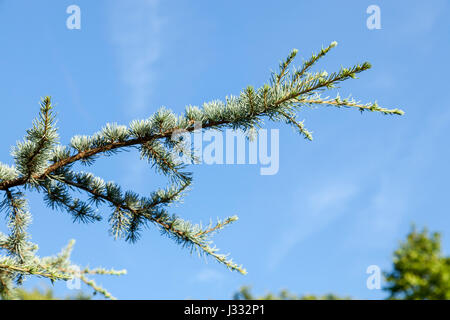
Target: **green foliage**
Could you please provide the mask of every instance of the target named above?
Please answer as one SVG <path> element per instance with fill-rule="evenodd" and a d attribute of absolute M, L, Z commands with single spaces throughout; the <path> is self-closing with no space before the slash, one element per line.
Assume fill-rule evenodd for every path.
<path fill-rule="evenodd" d="M 91 275 L 122 275 L 127 272 L 123 270 L 119 271 L 113 269 L 109 270 L 99 268 L 97 269 L 83 268 L 71 263 L 70 256 L 75 242 L 73 239 L 67 247 L 62 250 L 58 255 L 40 258 L 35 253 L 37 249 L 36 245 L 27 252 L 26 258 L 22 263 L 18 263 L 18 259 L 16 255 L 0 257 L 0 298 L 5 299 L 16 299 L 19 292 L 14 286 L 14 282 L 18 285 L 22 284 L 25 276 L 33 275 L 39 277 L 50 279 L 52 282 L 56 280 L 70 280 L 77 277 L 97 292 L 109 298 L 114 298 L 108 291 L 98 285 L 91 279 L 86 276 Z M 0 248 L 9 248 L 8 238 L 0 233 Z"/>
<path fill-rule="evenodd" d="M 393 266 L 393 270 L 385 275 L 388 285 L 384 288 L 389 294 L 389 299 L 415 299 L 426 300 L 450 299 L 450 257 L 443 256 L 441 249 L 441 238 L 440 234 L 435 232 L 429 234 L 425 228 L 421 233 L 414 228 L 408 235 L 407 238 L 394 253 Z"/>
<path fill-rule="evenodd" d="M 247 286 L 243 286 L 234 296 L 234 300 L 348 300 L 352 298 L 348 297 L 340 297 L 336 295 L 332 294 L 328 294 L 320 296 L 313 295 L 309 294 L 301 296 L 292 293 L 287 290 L 281 290 L 279 294 L 268 293 L 265 295 L 259 296 L 257 297 L 252 294 L 251 288 Z"/>
<path fill-rule="evenodd" d="M 91 296 L 80 292 L 73 296 L 67 296 L 63 299 L 55 297 L 53 290 L 49 288 L 42 290 L 35 288 L 32 290 L 26 290 L 22 288 L 15 289 L 14 298 L 16 300 L 91 300 L 92 298 Z"/>
<path fill-rule="evenodd" d="M 351 78 L 370 68 L 370 64 L 366 62 L 328 74 L 324 71 L 311 72 L 311 67 L 338 43 L 334 42 L 304 63 L 300 69 L 289 70 L 298 50 L 293 50 L 286 60 L 281 62 L 279 72 L 273 74 L 269 82 L 258 89 L 247 87 L 237 96 L 229 96 L 223 101 L 205 102 L 202 107 L 188 106 L 183 115 L 177 116 L 170 110 L 162 108 L 147 119 L 132 122 L 129 126 L 108 124 L 98 132 L 90 136 L 74 136 L 66 147 L 60 144 L 50 96 L 42 99 L 39 116 L 28 131 L 23 142 L 18 143 L 12 153 L 15 166 L 0 164 L 0 189 L 5 195 L 0 207 L 8 216 L 9 235 L 0 234 L 0 250 L 5 251 L 5 256 L 0 255 L 0 293 L 3 297 L 13 293 L 13 281 L 20 285 L 25 276 L 34 275 L 56 280 L 67 280 L 78 277 L 85 283 L 107 297 L 111 297 L 107 291 L 97 286 L 93 280 L 85 277 L 89 274 L 123 274 L 123 271 L 83 269 L 82 275 L 77 275 L 67 253 L 55 258 L 40 258 L 36 256 L 37 246 L 31 242 L 26 229 L 31 219 L 23 190 L 41 192 L 48 207 L 68 212 L 75 222 L 89 223 L 101 220 L 105 217 L 97 213 L 99 207 L 107 207 L 111 210 L 108 217 L 110 233 L 116 238 L 121 238 L 131 242 L 137 241 L 143 228 L 153 225 L 165 235 L 191 250 L 211 257 L 231 270 L 245 274 L 246 270 L 223 254 L 212 244 L 211 235 L 238 219 L 234 215 L 204 227 L 200 224 L 194 224 L 169 211 L 168 206 L 181 198 L 192 182 L 192 175 L 174 154 L 182 152 L 189 154 L 189 147 L 185 147 L 182 142 L 171 138 L 179 131 L 192 132 L 200 127 L 204 130 L 242 129 L 248 133 L 262 125 L 265 119 L 289 124 L 310 141 L 312 136 L 303 123 L 296 120 L 297 113 L 306 107 L 323 105 L 354 108 L 364 111 L 376 111 L 386 114 L 402 114 L 402 110 L 381 108 L 375 103 L 361 104 L 353 100 L 336 98 L 330 99 L 321 97 L 321 92 L 336 88 L 336 84 Z M 165 175 L 169 181 L 169 186 L 156 191 L 149 196 L 141 196 L 131 191 L 123 191 L 119 185 L 78 169 L 76 165 L 92 166 L 100 156 L 106 157 L 129 149 L 137 149 L 142 159 L 148 161 L 158 173 Z M 77 191 L 85 195 L 85 201 L 74 196 Z"/>

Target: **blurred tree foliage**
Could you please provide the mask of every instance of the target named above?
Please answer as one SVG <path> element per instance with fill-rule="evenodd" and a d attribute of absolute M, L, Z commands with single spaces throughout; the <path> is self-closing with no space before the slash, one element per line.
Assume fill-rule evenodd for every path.
<path fill-rule="evenodd" d="M 43 289 L 35 288 L 31 290 L 27 290 L 22 288 L 17 288 L 15 294 L 15 299 L 20 300 L 89 300 L 93 297 L 89 295 L 82 292 L 81 291 L 74 295 L 69 295 L 64 298 L 59 298 L 55 296 L 53 290 L 50 288 Z"/>
<path fill-rule="evenodd" d="M 450 299 L 450 258 L 443 255 L 441 248 L 441 235 L 436 232 L 429 234 L 426 228 L 419 233 L 414 226 L 413 230 L 408 234 L 407 238 L 394 253 L 393 266 L 393 270 L 385 275 L 388 285 L 384 288 L 389 294 L 388 299 L 414 299 L 445 300 Z"/>
<path fill-rule="evenodd" d="M 299 296 L 290 292 L 287 290 L 281 290 L 279 294 L 268 293 L 265 295 L 257 297 L 252 294 L 250 286 L 243 286 L 234 296 L 234 300 L 343 300 L 350 299 L 350 297 L 340 297 L 333 294 L 327 294 L 322 296 L 310 295 L 310 294 Z"/>

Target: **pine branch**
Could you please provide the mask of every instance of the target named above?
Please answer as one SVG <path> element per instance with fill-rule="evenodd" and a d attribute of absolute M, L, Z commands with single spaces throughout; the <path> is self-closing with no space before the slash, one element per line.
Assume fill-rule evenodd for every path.
<path fill-rule="evenodd" d="M 44 267 L 46 266 L 42 266 L 41 269 L 37 268 L 35 265 L 29 266 L 19 267 L 14 265 L 2 264 L 0 262 L 0 270 L 3 270 L 12 273 L 18 273 L 22 274 L 39 276 L 53 280 L 69 280 L 73 277 L 71 276 L 60 273 L 54 272 L 48 272 L 47 268 Z"/>
<path fill-rule="evenodd" d="M 307 139 L 311 141 L 313 140 L 311 132 L 310 132 L 304 127 L 303 122 L 299 122 L 295 120 L 295 118 L 286 113 L 282 111 L 279 113 L 287 119 L 287 123 L 292 124 L 297 127 L 300 133 Z"/>
<path fill-rule="evenodd" d="M 173 153 L 167 151 L 163 145 L 158 141 L 152 141 L 142 144 L 140 147 L 141 155 L 141 159 L 145 158 L 160 172 L 170 177 L 172 181 L 183 181 L 181 182 L 191 181 L 191 173 L 185 172 L 180 171 L 187 167 L 181 163 L 176 163 L 173 159 Z"/>
<path fill-rule="evenodd" d="M 288 73 L 288 69 L 290 65 L 296 56 L 298 52 L 298 50 L 297 49 L 293 49 L 290 54 L 285 60 L 280 63 L 280 69 L 278 74 L 275 74 L 275 82 L 278 86 L 282 81 L 283 79 Z"/>
<path fill-rule="evenodd" d="M 0 163 L 0 182 L 5 181 L 16 179 L 19 175 L 18 171 L 13 167 Z"/>
<path fill-rule="evenodd" d="M 65 184 L 60 182 L 58 183 L 48 178 L 43 182 L 38 185 L 45 193 L 44 199 L 48 206 L 54 209 L 60 209 L 69 213 L 72 214 L 74 222 L 80 222 L 85 223 L 97 221 L 101 221 L 101 216 L 99 216 L 89 204 L 77 198 L 73 198 L 69 193 Z"/>
<path fill-rule="evenodd" d="M 301 69 L 295 72 L 294 72 L 292 81 L 295 82 L 299 79 L 303 77 L 306 72 L 321 58 L 325 56 L 331 49 L 337 46 L 337 41 L 333 41 L 328 47 L 324 48 L 317 54 L 313 54 L 311 58 L 309 60 L 305 61 Z"/>
<path fill-rule="evenodd" d="M 110 218 L 112 226 L 112 233 L 117 237 L 124 233 L 122 230 L 126 226 L 128 229 L 126 239 L 133 242 L 137 240 L 138 236 L 138 225 L 142 223 L 141 219 L 151 222 L 159 226 L 163 232 L 172 237 L 178 242 L 193 247 L 197 247 L 207 254 L 212 256 L 217 260 L 233 270 L 237 270 L 245 274 L 245 270 L 225 259 L 225 256 L 217 254 L 215 249 L 208 247 L 209 240 L 206 236 L 222 228 L 232 222 L 237 220 L 237 217 L 228 218 L 225 222 L 220 222 L 213 228 L 197 231 L 197 226 L 191 227 L 189 223 L 175 216 L 170 216 L 163 210 L 157 206 L 171 203 L 188 187 L 190 183 L 184 183 L 181 187 L 167 191 L 161 190 L 150 199 L 142 197 L 139 199 L 135 198 L 131 206 L 127 197 L 114 196 L 90 189 L 86 184 L 75 181 L 58 177 L 58 181 L 87 192 L 110 203 L 115 210 Z M 114 223 L 119 219 L 125 220 Z M 133 219 L 136 219 L 135 224 L 133 226 Z M 118 212 L 125 212 L 119 216 Z M 176 227 L 181 225 L 181 228 Z"/>
<path fill-rule="evenodd" d="M 33 121 L 33 127 L 27 131 L 24 141 L 17 144 L 12 153 L 15 159 L 17 169 L 22 175 L 20 181 L 24 184 L 28 182 L 34 183 L 34 177 L 39 175 L 45 169 L 50 156 L 51 149 L 58 140 L 59 136 L 55 127 L 55 117 L 52 111 L 53 107 L 52 107 L 50 97 L 45 97 L 41 102 L 39 117 Z"/>
<path fill-rule="evenodd" d="M 302 104 L 316 105 L 320 105 L 320 104 L 333 106 L 338 107 L 351 107 L 358 108 L 361 112 L 365 111 L 380 112 L 387 115 L 402 115 L 405 113 L 399 109 L 390 109 L 379 107 L 377 103 L 373 103 L 363 104 L 352 99 L 347 98 L 342 100 L 338 95 L 335 99 L 323 99 L 319 98 L 309 99 L 298 99 L 298 102 Z"/>
<path fill-rule="evenodd" d="M 101 286 L 100 286 L 94 281 L 95 280 L 89 279 L 83 275 L 81 275 L 80 278 L 83 282 L 94 290 L 94 292 L 102 294 L 106 299 L 115 300 L 117 300 L 110 292 Z"/>
<path fill-rule="evenodd" d="M 39 258 L 36 256 L 19 266 L 13 259 L 0 257 L 0 294 L 8 298 L 13 295 L 13 290 L 10 281 L 18 276 L 31 275 L 46 278 L 52 281 L 62 280 L 66 281 L 78 278 L 93 288 L 95 292 L 105 294 L 107 291 L 98 286 L 92 286 L 90 283 L 94 281 L 89 279 L 85 275 L 114 275 L 118 276 L 126 274 L 126 270 L 119 270 L 99 268 L 94 269 L 86 268 L 82 269 L 75 265 L 71 264 L 70 257 L 74 243 L 73 239 L 58 255 L 51 257 Z M 106 294 L 105 298 L 112 298 L 111 294 Z"/>
<path fill-rule="evenodd" d="M 29 246 L 28 241 L 28 236 L 26 232 L 26 229 L 30 222 L 31 216 L 27 208 L 27 203 L 21 192 L 13 192 L 8 189 L 5 192 L 5 198 L 0 204 L 0 211 L 6 208 L 9 220 L 8 226 L 10 230 L 10 236 L 6 238 L 3 244 L 7 249 L 10 255 L 16 257 L 21 264 L 24 263 L 27 257 L 27 250 Z"/>
<path fill-rule="evenodd" d="M 102 219 L 94 210 L 105 203 L 112 211 L 109 217 L 110 231 L 116 238 L 122 237 L 131 242 L 138 240 L 141 229 L 149 223 L 156 225 L 160 230 L 181 245 L 199 253 L 209 255 L 232 270 L 247 273 L 244 269 L 222 254 L 211 243 L 210 236 L 238 218 L 234 216 L 203 228 L 200 224 L 194 224 L 168 212 L 165 208 L 179 199 L 192 182 L 192 174 L 186 171 L 186 166 L 174 157 L 178 152 L 193 158 L 191 147 L 174 138 L 180 132 L 189 134 L 200 128 L 204 130 L 223 130 L 227 128 L 243 130 L 249 135 L 267 119 L 274 122 L 283 122 L 291 126 L 307 139 L 312 140 L 312 135 L 297 118 L 297 113 L 305 106 L 326 106 L 355 108 L 361 111 L 374 111 L 389 115 L 402 115 L 404 111 L 379 107 L 377 103 L 362 103 L 353 99 L 341 99 L 338 95 L 335 99 L 323 98 L 319 94 L 326 90 L 335 88 L 338 84 L 372 67 L 366 62 L 331 73 L 325 71 L 311 72 L 311 68 L 338 43 L 334 42 L 305 61 L 300 69 L 290 68 L 298 52 L 294 50 L 279 64 L 279 72 L 272 75 L 268 83 L 257 89 L 250 86 L 246 88 L 237 96 L 228 96 L 224 101 L 216 100 L 205 103 L 201 107 L 188 106 L 180 117 L 163 107 L 146 120 L 133 121 L 129 126 L 108 124 L 92 136 L 74 136 L 66 147 L 59 145 L 55 119 L 50 97 L 42 98 L 39 116 L 28 131 L 23 142 L 18 143 L 13 152 L 15 166 L 11 167 L 0 163 L 0 191 L 5 191 L 5 197 L 0 206 L 0 210 L 6 210 L 10 221 L 11 235 L 7 237 L 0 233 L 0 248 L 12 257 L 0 257 L 0 295 L 11 292 L 11 281 L 27 275 L 40 275 L 54 280 L 74 275 L 69 259 L 70 248 L 55 258 L 38 258 L 35 254 L 37 247 L 29 242 L 26 227 L 31 218 L 23 193 L 12 188 L 29 188 L 43 192 L 46 203 L 52 208 L 67 211 L 73 215 L 75 221 L 96 221 Z M 169 188 L 155 191 L 147 198 L 130 191 L 123 192 L 118 184 L 110 182 L 106 183 L 100 178 L 88 173 L 73 171 L 75 164 L 93 165 L 100 156 L 108 156 L 131 149 L 140 150 L 141 159 L 147 160 L 157 172 L 166 176 L 173 183 Z M 87 274 L 115 274 L 113 270 L 96 269 L 92 271 L 86 271 L 79 278 L 97 291 L 108 297 L 112 297 L 108 292 L 86 277 Z M 87 202 L 72 196 L 73 190 L 88 196 Z"/>
<path fill-rule="evenodd" d="M 27 179 L 29 179 L 33 173 L 32 169 L 37 156 L 42 152 L 46 145 L 49 140 L 49 132 L 51 128 L 50 126 L 52 121 L 51 116 L 51 112 L 50 114 L 52 108 L 50 99 L 51 98 L 47 97 L 42 100 L 41 105 L 41 110 L 40 117 L 41 123 L 36 123 L 34 127 L 34 131 L 38 131 L 39 124 L 43 126 L 43 130 L 42 134 L 37 134 L 34 138 L 38 140 L 36 144 L 36 148 L 32 152 L 27 161 L 27 166 L 28 172 Z M 28 133 L 31 135 L 35 134 L 35 133 L 30 130 Z"/>

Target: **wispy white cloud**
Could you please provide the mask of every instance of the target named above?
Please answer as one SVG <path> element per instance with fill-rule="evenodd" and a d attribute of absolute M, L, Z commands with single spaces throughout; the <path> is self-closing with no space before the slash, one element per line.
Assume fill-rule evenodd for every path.
<path fill-rule="evenodd" d="M 394 175 L 377 178 L 377 189 L 370 193 L 365 195 L 363 201 L 364 205 L 355 211 L 352 217 L 354 217 L 353 223 L 349 229 L 350 231 L 342 241 L 345 248 L 350 249 L 364 245 L 365 249 L 374 248 L 384 248 L 393 244 L 395 239 L 407 213 L 410 208 L 408 197 L 411 193 L 411 189 L 408 182 L 398 176 Z"/>
<path fill-rule="evenodd" d="M 344 213 L 351 199 L 357 195 L 358 191 L 356 185 L 349 183 L 330 182 L 323 183 L 321 187 L 306 193 L 302 192 L 298 192 L 294 206 L 296 208 L 294 213 L 296 216 L 288 229 L 282 235 L 280 241 L 277 241 L 269 250 L 268 267 L 271 271 L 276 268 L 295 246 L 315 233 L 320 231 L 327 226 L 332 223 Z"/>
<path fill-rule="evenodd" d="M 206 283 L 215 282 L 219 282 L 224 280 L 224 274 L 216 270 L 209 268 L 205 268 L 201 270 L 192 278 L 192 281 L 197 282 Z"/>
<path fill-rule="evenodd" d="M 111 19 L 111 38 L 116 49 L 123 82 L 129 91 L 127 107 L 128 111 L 133 114 L 144 110 L 148 107 L 156 75 L 153 66 L 157 62 L 161 55 L 161 32 L 165 19 L 159 15 L 158 11 L 159 7 L 159 0 L 134 0 L 132 1 L 114 1 L 111 7 L 112 11 L 110 15 Z"/>
<path fill-rule="evenodd" d="M 110 5 L 110 36 L 115 49 L 122 83 L 125 88 L 127 102 L 124 106 L 126 115 L 133 117 L 140 116 L 152 106 L 151 100 L 157 76 L 155 69 L 155 65 L 161 57 L 162 45 L 162 28 L 166 19 L 159 14 L 160 0 L 141 0 L 125 1 L 113 0 Z M 146 171 L 151 170 L 146 162 L 138 159 L 127 157 L 125 168 L 129 168 L 125 174 L 125 183 L 136 186 L 142 184 Z M 132 160 L 133 166 L 129 165 Z"/>
<path fill-rule="evenodd" d="M 423 35 L 433 31 L 437 23 L 439 18 L 445 17 L 446 8 L 448 4 L 446 0 L 436 0 L 431 2 L 421 2 L 411 3 L 403 8 L 406 19 L 403 19 L 402 27 L 401 31 L 411 36 Z"/>

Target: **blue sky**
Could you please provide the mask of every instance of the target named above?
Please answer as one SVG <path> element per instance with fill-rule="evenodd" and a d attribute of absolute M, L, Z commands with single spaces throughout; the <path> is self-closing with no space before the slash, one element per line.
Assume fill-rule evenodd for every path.
<path fill-rule="evenodd" d="M 212 260 L 191 255 L 151 227 L 135 245 L 113 240 L 107 233 L 107 222 L 84 225 L 73 224 L 69 215 L 46 208 L 38 194 L 29 195 L 34 218 L 31 232 L 42 256 L 56 253 L 72 238 L 77 240 L 72 260 L 81 265 L 126 268 L 129 274 L 122 277 L 102 277 L 96 279 L 120 299 L 228 299 L 242 285 L 251 285 L 257 294 L 288 288 L 291 292 L 321 294 L 332 292 L 364 299 L 385 298 L 384 291 L 366 289 L 367 267 L 374 264 L 389 271 L 392 252 L 410 229 L 411 222 L 443 233 L 443 247 L 447 254 L 450 247 L 448 204 L 449 159 L 450 97 L 446 76 L 450 71 L 448 60 L 450 53 L 448 12 L 450 5 L 446 0 L 424 1 L 218 1 L 98 0 L 44 1 L 2 0 L 0 4 L 1 38 L 0 81 L 2 100 L 0 162 L 11 164 L 10 149 L 24 134 L 37 112 L 40 96 L 51 95 L 56 103 L 62 142 L 67 143 L 74 134 L 92 134 L 108 122 L 127 124 L 135 118 L 147 118 L 162 105 L 181 113 L 186 105 L 193 105 L 235 94 L 248 85 L 260 86 L 269 80 L 270 73 L 293 47 L 299 49 L 299 56 L 308 58 L 311 53 L 335 40 L 340 44 L 317 66 L 328 71 L 370 60 L 374 68 L 341 85 L 339 91 L 342 96 L 350 94 L 363 101 L 377 100 L 381 106 L 402 108 L 406 113 L 402 118 L 347 109 L 322 108 L 304 111 L 300 116 L 314 135 L 314 141 L 309 143 L 286 126 L 269 124 L 268 128 L 280 128 L 280 170 L 275 176 L 261 176 L 255 165 L 201 165 L 193 167 L 194 185 L 182 204 L 173 209 L 182 216 L 196 222 L 238 214 L 241 220 L 216 236 L 215 243 L 249 271 L 247 277 L 231 272 Z M 99 161 L 90 171 L 145 195 L 167 182 L 157 175 L 134 152 Z M 366 27 L 367 7 L 372 4 L 380 5 L 382 30 L 370 30 Z M 79 5 L 82 15 L 81 30 L 68 30 L 66 8 L 72 4 Z M 63 283 L 54 286 L 59 294 L 70 293 Z M 28 286 L 49 284 L 41 280 L 30 280 Z"/>

